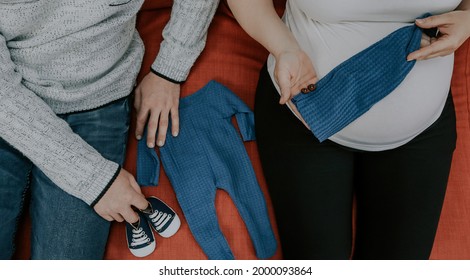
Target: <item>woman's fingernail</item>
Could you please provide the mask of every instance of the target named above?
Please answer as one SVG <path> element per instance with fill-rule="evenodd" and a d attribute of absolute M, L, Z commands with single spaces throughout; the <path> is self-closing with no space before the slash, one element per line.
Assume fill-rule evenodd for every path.
<path fill-rule="evenodd" d="M 136 135 L 136 139 L 139 140 L 141 140 L 142 136 L 140 135 Z"/>
<path fill-rule="evenodd" d="M 164 146 L 163 145 L 163 141 L 159 140 L 161 141 L 158 141 L 157 145 L 160 147 Z"/>
<path fill-rule="evenodd" d="M 177 131 L 173 133 L 173 137 L 177 137 L 178 136 L 178 132 Z"/>
<path fill-rule="evenodd" d="M 416 22 L 418 23 L 422 23 L 426 20 L 424 19 L 416 19 Z"/>
<path fill-rule="evenodd" d="M 146 144 L 148 145 L 147 146 L 150 148 L 154 148 L 154 143 L 150 142 Z"/>

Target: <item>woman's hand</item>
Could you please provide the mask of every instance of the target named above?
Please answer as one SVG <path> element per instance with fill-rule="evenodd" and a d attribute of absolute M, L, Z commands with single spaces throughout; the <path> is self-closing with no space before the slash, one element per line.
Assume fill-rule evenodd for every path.
<path fill-rule="evenodd" d="M 420 49 L 408 55 L 407 60 L 423 60 L 441 56 L 445 56 L 452 53 L 465 42 L 470 35 L 470 10 L 457 10 L 439 15 L 432 16 L 422 19 L 417 19 L 416 23 L 419 27 L 427 29 L 434 28 L 438 28 L 439 33 L 437 38 L 430 38 L 426 36 L 423 36 L 421 47 Z"/>
<path fill-rule="evenodd" d="M 435 37 L 431 37 L 427 35 L 424 33 L 422 33 L 421 44 L 420 43 L 420 48 L 424 48 L 430 45 L 436 41 L 438 39 Z"/>
<path fill-rule="evenodd" d="M 279 86 L 281 93 L 280 104 L 288 104 L 289 106 L 304 124 L 304 125 L 308 127 L 305 121 L 302 119 L 300 114 L 294 104 L 290 101 L 292 98 L 300 93 L 302 88 L 308 88 L 308 85 L 315 84 L 318 80 L 317 76 L 310 58 L 300 48 L 295 50 L 292 50 L 281 52 L 276 56 L 276 64 L 274 74 L 276 81 Z"/>
<path fill-rule="evenodd" d="M 310 58 L 300 49 L 298 50 L 291 50 L 282 52 L 276 56 L 276 64 L 274 74 L 276 81 L 280 88 L 281 94 L 280 104 L 286 104 L 292 98 L 301 92 L 301 88 L 306 88 L 310 84 L 315 84 L 318 79 Z"/>
<path fill-rule="evenodd" d="M 244 30 L 253 38 L 266 48 L 276 58 L 276 64 L 274 72 L 275 79 L 280 88 L 281 94 L 280 104 L 289 104 L 290 108 L 300 117 L 299 113 L 290 99 L 301 92 L 301 88 L 308 88 L 308 85 L 313 84 L 318 80 L 310 58 L 302 51 L 295 37 L 280 18 L 275 9 L 272 0 L 228 0 L 227 2 L 233 14 Z"/>

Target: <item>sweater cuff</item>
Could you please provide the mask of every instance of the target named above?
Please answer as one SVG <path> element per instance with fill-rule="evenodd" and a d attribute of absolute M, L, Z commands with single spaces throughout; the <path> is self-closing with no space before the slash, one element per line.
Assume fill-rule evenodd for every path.
<path fill-rule="evenodd" d="M 159 52 L 155 60 L 151 66 L 153 70 L 161 75 L 179 83 L 180 83 L 186 80 L 189 74 L 191 68 L 199 55 L 199 51 L 195 52 L 183 47 L 176 44 L 170 44 L 166 41 L 163 41 Z"/>
<path fill-rule="evenodd" d="M 156 71 L 152 68 L 150 68 L 150 70 L 151 72 L 159 77 L 164 79 L 172 83 L 177 84 L 181 84 L 185 82 L 183 81 L 177 81 L 170 78 Z"/>
<path fill-rule="evenodd" d="M 121 169 L 120 165 L 111 161 L 105 160 L 104 164 L 101 168 L 97 168 L 97 175 L 92 177 L 94 179 L 87 181 L 88 188 L 87 192 L 83 195 L 82 200 L 84 201 L 92 207 L 98 202 L 114 182 L 119 174 Z"/>

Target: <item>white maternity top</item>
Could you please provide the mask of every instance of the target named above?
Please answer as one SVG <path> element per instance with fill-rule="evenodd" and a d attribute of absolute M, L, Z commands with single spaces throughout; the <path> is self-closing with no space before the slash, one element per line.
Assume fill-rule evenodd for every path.
<path fill-rule="evenodd" d="M 416 18 L 426 13 L 439 14 L 454 10 L 461 0 L 443 0 L 437 1 L 419 0 L 288 0 L 283 20 L 294 35 L 303 49 L 311 58 L 319 80 L 336 66 L 399 28 L 412 24 Z M 453 66 L 453 55 L 417 62 L 403 82 L 392 92 L 376 104 L 367 112 L 329 139 L 342 145 L 361 150 L 377 151 L 395 148 L 408 142 L 427 128 L 440 116 L 448 94 Z M 268 59 L 268 70 L 274 83 L 279 90 L 274 78 L 275 58 L 271 55 Z"/>

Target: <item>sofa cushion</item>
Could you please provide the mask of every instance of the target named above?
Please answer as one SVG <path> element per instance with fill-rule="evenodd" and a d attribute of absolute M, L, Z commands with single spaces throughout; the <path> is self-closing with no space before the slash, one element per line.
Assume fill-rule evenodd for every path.
<path fill-rule="evenodd" d="M 453 158 L 450 176 L 443 208 L 433 249 L 430 259 L 470 259 L 470 152 L 470 121 L 469 116 L 470 101 L 469 97 L 470 91 L 470 39 L 455 52 L 455 60 L 454 69 L 451 87 L 456 112 L 457 124 L 457 146 Z"/>
<path fill-rule="evenodd" d="M 469 112 L 470 102 L 468 96 L 470 88 L 470 44 L 468 40 L 456 53 L 452 90 L 456 109 L 458 138 L 445 201 L 431 259 L 470 259 L 470 116 Z M 249 106 L 253 107 L 255 89 L 259 71 L 267 56 L 267 52 L 241 29 L 233 18 L 224 0 L 214 19 L 209 32 L 207 47 L 193 68 L 188 80 L 182 87 L 182 96 L 186 96 L 200 88 L 213 78 L 226 85 L 242 98 Z M 172 0 L 146 0 L 138 19 L 138 28 L 146 46 L 146 52 L 139 80 L 146 74 L 158 50 L 161 39 L 161 32 L 170 15 Z M 243 222 L 228 195 L 220 191 L 217 196 L 216 203 L 221 228 L 227 239 L 237 259 L 256 259 L 254 250 Z M 180 231 L 170 239 L 164 239 L 156 235 L 157 249 L 147 259 L 204 259 L 205 255 L 194 240 L 184 219 Z M 127 248 L 123 224 L 113 223 L 105 257 L 109 259 L 136 259 Z M 180 216 L 184 216 L 178 206 L 175 195 L 167 178 L 162 172 L 159 187 L 144 187 L 143 191 L 147 195 L 154 195 L 161 198 L 176 210 Z M 29 218 L 26 214 L 20 225 L 15 259 L 29 259 L 29 236 L 30 228 Z M 247 143 L 246 147 L 268 203 L 270 216 L 274 226 L 274 215 L 267 192 L 267 187 L 263 177 L 255 143 Z M 125 167 L 135 174 L 136 144 L 133 134 L 135 123 L 131 127 L 127 157 Z M 286 0 L 276 0 L 276 9 L 281 13 Z M 278 249 L 275 259 L 282 257 Z"/>

